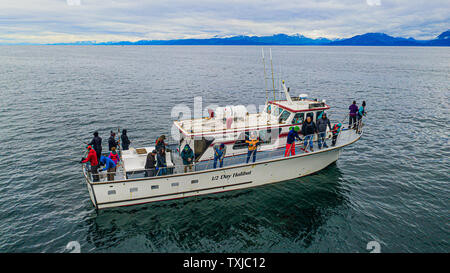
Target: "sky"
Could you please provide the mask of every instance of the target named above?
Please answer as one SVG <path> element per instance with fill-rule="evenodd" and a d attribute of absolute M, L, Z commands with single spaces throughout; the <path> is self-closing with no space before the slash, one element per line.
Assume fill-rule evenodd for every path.
<path fill-rule="evenodd" d="M 244 1 L 228 0 L 53 0 L 0 0 L 0 43 L 51 43 L 85 41 L 95 41 L 99 42 L 112 41 L 161 40 L 173 39 L 223 37 L 238 35 L 269 35 L 281 33 L 290 34 L 299 34 L 313 38 L 323 37 L 330 38 L 346 38 L 369 32 L 382 32 L 392 36 L 411 37 L 418 39 L 431 39 L 450 28 L 450 0 L 315 0 L 248 0 Z"/>

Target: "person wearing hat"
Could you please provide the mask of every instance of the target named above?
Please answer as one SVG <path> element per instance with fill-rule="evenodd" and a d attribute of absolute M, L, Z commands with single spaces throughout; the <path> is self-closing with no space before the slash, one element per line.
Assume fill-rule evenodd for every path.
<path fill-rule="evenodd" d="M 164 148 L 165 150 L 166 143 L 163 141 L 166 139 L 165 135 L 161 135 L 161 136 L 157 138 L 155 148 L 158 151 L 162 149 L 160 148 Z"/>
<path fill-rule="evenodd" d="M 341 132 L 342 124 L 340 123 L 333 125 L 332 133 L 333 137 L 332 135 L 332 145 L 330 146 L 335 146 L 336 144 L 337 138 L 339 134 L 340 130 Z"/>
<path fill-rule="evenodd" d="M 100 163 L 101 163 L 106 166 L 100 171 L 103 171 L 107 170 L 107 177 L 108 181 L 113 181 L 114 179 L 116 167 L 116 163 L 110 158 L 105 156 L 101 156 L 100 159 Z"/>
<path fill-rule="evenodd" d="M 125 129 L 121 131 L 123 132 L 121 134 L 122 146 L 122 150 L 128 150 L 129 148 L 129 144 L 130 146 L 131 142 L 128 138 L 127 134 L 127 130 Z"/>
<path fill-rule="evenodd" d="M 109 159 L 110 157 L 114 162 L 117 165 L 120 160 L 119 154 L 117 153 L 116 148 L 117 147 L 112 147 L 112 149 L 109 155 Z"/>
<path fill-rule="evenodd" d="M 256 160 L 256 157 L 257 147 L 260 143 L 260 142 L 256 136 L 256 132 L 252 132 L 249 139 L 249 140 L 244 141 L 247 143 L 248 147 L 248 152 L 247 156 L 246 163 L 248 163 L 251 156 L 252 154 L 253 156 L 253 162 L 257 161 Z"/>
<path fill-rule="evenodd" d="M 108 140 L 109 151 L 113 151 L 112 150 L 113 147 L 117 149 L 117 145 L 118 145 L 117 141 L 115 139 L 115 134 L 112 130 L 110 136 Z"/>
<path fill-rule="evenodd" d="M 89 162 L 91 166 L 91 171 L 93 179 L 93 182 L 97 182 L 99 181 L 98 168 L 99 167 L 98 163 L 97 154 L 95 150 L 94 149 L 93 150 L 91 145 L 89 145 L 88 144 L 87 149 L 89 152 L 87 157 L 82 159 L 80 162 L 81 163 L 85 163 Z"/>
<path fill-rule="evenodd" d="M 147 177 L 151 177 L 155 176 L 156 172 L 155 167 L 156 163 L 156 159 L 155 157 L 158 151 L 154 150 L 150 153 L 148 153 L 146 160 L 145 168 L 145 172 L 144 176 Z"/>
<path fill-rule="evenodd" d="M 189 168 L 189 169 L 192 173 L 192 166 L 194 158 L 194 154 L 193 151 L 188 144 L 186 144 L 183 149 L 180 155 L 183 160 L 184 170 L 185 174 L 187 171 L 188 166 Z"/>
<path fill-rule="evenodd" d="M 355 127 L 356 125 L 356 119 L 357 113 L 359 109 L 356 103 L 356 101 L 352 101 L 354 102 L 349 106 L 349 130 L 352 126 Z"/>
<path fill-rule="evenodd" d="M 299 140 L 299 141 L 303 140 L 299 137 L 298 133 L 300 130 L 301 129 L 297 126 L 293 127 L 290 127 L 290 130 L 288 134 L 287 139 L 285 154 L 285 157 L 287 157 L 291 155 L 295 155 L 295 139 Z"/>
<path fill-rule="evenodd" d="M 216 168 L 217 166 L 217 161 L 219 161 L 219 167 L 222 168 L 223 166 L 223 160 L 225 156 L 226 152 L 226 148 L 223 142 L 219 145 L 217 144 L 213 146 L 214 154 L 214 163 L 213 167 Z"/>
<path fill-rule="evenodd" d="M 318 146 L 320 150 L 322 147 L 322 142 L 324 148 L 328 148 L 328 147 L 326 143 L 326 134 L 327 126 L 329 127 L 330 131 L 332 130 L 331 125 L 326 113 L 324 111 L 322 114 L 322 117 L 318 119 L 316 125 L 317 125 L 318 135 Z"/>
<path fill-rule="evenodd" d="M 102 148 L 102 139 L 103 138 L 99 137 L 99 133 L 96 130 L 93 134 L 94 136 L 92 140 L 89 144 L 90 145 L 92 145 L 94 150 L 95 150 L 97 154 L 97 158 L 98 160 L 101 156 Z"/>

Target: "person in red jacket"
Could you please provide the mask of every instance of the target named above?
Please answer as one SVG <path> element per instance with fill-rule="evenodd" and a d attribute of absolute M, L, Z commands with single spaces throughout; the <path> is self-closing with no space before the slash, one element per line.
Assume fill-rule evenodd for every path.
<path fill-rule="evenodd" d="M 98 163 L 97 154 L 95 150 L 89 145 L 88 144 L 87 148 L 89 151 L 88 156 L 84 159 L 81 160 L 80 163 L 85 163 L 90 162 L 92 175 L 93 177 L 93 182 L 98 182 L 99 180 L 98 169 L 99 165 Z"/>

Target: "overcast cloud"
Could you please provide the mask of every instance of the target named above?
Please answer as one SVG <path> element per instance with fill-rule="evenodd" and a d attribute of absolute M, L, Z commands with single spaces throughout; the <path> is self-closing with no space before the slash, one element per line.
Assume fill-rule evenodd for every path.
<path fill-rule="evenodd" d="M 0 43 L 20 43 L 24 42 L 43 43 L 86 41 L 113 41 L 150 39 L 204 38 L 217 36 L 246 35 L 270 35 L 278 33 L 294 34 L 298 33 L 310 37 L 344 38 L 368 32 L 383 32 L 393 36 L 412 37 L 419 39 L 433 38 L 450 27 L 450 0 L 419 1 L 415 0 L 293 0 L 249 0 L 245 1 L 225 0 L 208 1 L 204 0 L 83 0 L 0 0 Z"/>

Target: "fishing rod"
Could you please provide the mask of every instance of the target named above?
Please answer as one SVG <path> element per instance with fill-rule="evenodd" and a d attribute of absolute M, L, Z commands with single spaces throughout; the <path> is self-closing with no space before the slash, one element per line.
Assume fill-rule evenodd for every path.
<path fill-rule="evenodd" d="M 74 138 L 83 143 L 87 145 L 91 145 L 89 143 L 83 140 L 82 140 L 79 138 L 75 136 L 74 137 Z"/>

